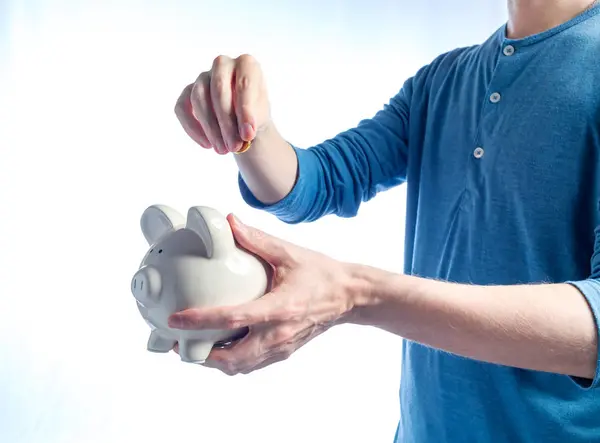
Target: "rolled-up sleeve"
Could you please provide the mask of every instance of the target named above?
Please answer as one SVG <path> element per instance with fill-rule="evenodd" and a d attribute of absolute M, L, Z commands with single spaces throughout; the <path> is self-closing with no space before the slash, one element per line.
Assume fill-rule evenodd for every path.
<path fill-rule="evenodd" d="M 595 229 L 595 244 L 594 253 L 591 260 L 591 275 L 588 279 L 579 281 L 570 281 L 569 283 L 577 288 L 584 296 L 594 316 L 596 327 L 598 348 L 596 372 L 593 380 L 589 380 L 578 378 L 573 378 L 577 384 L 586 389 L 594 389 L 600 387 L 600 225 Z"/>
<path fill-rule="evenodd" d="M 313 200 L 318 193 L 315 189 L 315 184 L 319 182 L 323 173 L 323 167 L 318 163 L 318 158 L 314 155 L 309 150 L 293 147 L 298 160 L 298 177 L 292 189 L 288 195 L 277 203 L 267 205 L 259 201 L 253 194 L 247 186 L 240 173 L 238 176 L 238 180 L 241 196 L 248 205 L 256 209 L 264 210 L 274 215 L 284 222 L 291 224 L 295 224 L 306 221 L 312 221 L 318 219 L 320 210 L 319 206 L 314 204 Z"/>
<path fill-rule="evenodd" d="M 314 221 L 328 214 L 333 214 L 343 217 L 352 217 L 356 215 L 361 203 L 370 200 L 379 192 L 405 182 L 408 152 L 408 125 L 410 104 L 413 91 L 413 81 L 411 77 L 404 85 L 398 94 L 381 110 L 373 118 L 361 121 L 357 127 L 341 133 L 335 137 L 320 144 L 307 149 L 294 147 L 298 160 L 298 176 L 295 185 L 285 198 L 274 204 L 266 205 L 257 200 L 239 174 L 238 179 L 241 194 L 246 203 L 252 207 L 270 212 L 283 221 L 291 224 Z"/>

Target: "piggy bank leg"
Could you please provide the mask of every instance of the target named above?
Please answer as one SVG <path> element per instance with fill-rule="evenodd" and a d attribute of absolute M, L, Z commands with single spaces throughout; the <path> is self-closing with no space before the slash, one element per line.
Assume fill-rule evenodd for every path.
<path fill-rule="evenodd" d="M 176 343 L 175 340 L 168 339 L 161 336 L 156 330 L 151 332 L 147 345 L 148 351 L 153 352 L 162 353 L 166 353 L 172 350 Z"/>
<path fill-rule="evenodd" d="M 202 364 L 205 362 L 213 347 L 214 342 L 209 342 L 190 339 L 183 339 L 179 341 L 179 354 L 183 362 Z"/>

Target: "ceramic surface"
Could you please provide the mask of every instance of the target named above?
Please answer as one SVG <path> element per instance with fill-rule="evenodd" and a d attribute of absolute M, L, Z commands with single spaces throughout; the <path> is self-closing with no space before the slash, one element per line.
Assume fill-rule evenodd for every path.
<path fill-rule="evenodd" d="M 173 329 L 168 326 L 168 319 L 171 314 L 189 308 L 198 307 L 235 305 L 261 297 L 268 290 L 270 266 L 237 246 L 226 217 L 214 209 L 207 207 L 193 207 L 188 210 L 187 218 L 168 206 L 155 205 L 146 209 L 141 218 L 141 229 L 150 246 L 131 282 L 131 289 L 141 314 L 151 328 L 147 349 L 153 352 L 170 352 L 175 344 L 179 342 L 179 354 L 183 362 L 203 363 L 216 343 L 227 341 L 239 336 L 242 331 L 211 330 L 207 331 L 186 331 Z"/>

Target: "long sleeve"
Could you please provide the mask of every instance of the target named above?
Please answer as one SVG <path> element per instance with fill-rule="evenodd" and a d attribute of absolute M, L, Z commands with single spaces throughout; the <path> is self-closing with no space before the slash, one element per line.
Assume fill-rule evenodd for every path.
<path fill-rule="evenodd" d="M 595 321 L 598 334 L 598 360 L 595 377 L 592 381 L 589 380 L 575 379 L 576 382 L 585 388 L 591 389 L 600 387 L 600 224 L 595 230 L 595 240 L 594 253 L 591 259 L 591 274 L 588 279 L 580 281 L 568 282 L 580 290 L 586 299 L 594 316 Z"/>
<path fill-rule="evenodd" d="M 388 104 L 372 118 L 361 121 L 357 127 L 341 133 L 335 137 L 311 148 L 305 149 L 294 147 L 298 160 L 298 176 L 294 187 L 284 199 L 272 205 L 264 205 L 254 197 L 240 175 L 238 179 L 241 194 L 246 203 L 252 207 L 264 210 L 291 224 L 314 221 L 328 214 L 333 214 L 343 217 L 352 217 L 356 215 L 362 202 L 368 201 L 379 192 L 403 183 L 406 177 L 408 151 L 408 131 L 409 111 L 412 92 L 413 79 L 411 77 L 404 85 L 398 94 L 392 98 Z"/>

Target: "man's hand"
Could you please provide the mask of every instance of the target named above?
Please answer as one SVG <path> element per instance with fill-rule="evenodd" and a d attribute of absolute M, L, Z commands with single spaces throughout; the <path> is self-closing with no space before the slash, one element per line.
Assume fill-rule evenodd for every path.
<path fill-rule="evenodd" d="M 204 148 L 213 149 L 221 155 L 241 150 L 243 142 L 252 141 L 260 131 L 266 129 L 270 122 L 270 107 L 262 71 L 257 61 L 249 55 L 243 55 L 235 59 L 225 56 L 215 58 L 211 70 L 200 73 L 195 82 L 185 87 L 179 98 L 175 107 L 175 112 L 186 133 L 198 144 Z"/>
<path fill-rule="evenodd" d="M 569 375 L 587 379 L 594 378 L 597 367 L 598 332 L 592 312 L 581 292 L 570 284 L 548 284 L 501 286 L 483 286 L 452 283 L 396 274 L 367 266 L 341 263 L 319 253 L 299 247 L 242 224 L 230 216 L 229 220 L 236 239 L 241 246 L 272 264 L 274 268 L 273 290 L 260 299 L 240 306 L 189 310 L 174 314 L 170 320 L 170 327 L 185 329 L 235 329 L 249 327 L 250 333 L 230 349 L 214 349 L 206 364 L 229 374 L 248 373 L 286 358 L 310 340 L 336 324 L 349 323 L 373 326 L 425 345 L 479 361 L 526 369 Z"/>
<path fill-rule="evenodd" d="M 249 327 L 250 333 L 229 349 L 213 349 L 205 365 L 219 369 L 229 375 L 246 374 L 287 358 L 304 344 L 333 326 L 345 322 L 352 310 L 352 279 L 347 265 L 314 251 L 302 248 L 245 225 L 230 215 L 229 221 L 236 239 L 240 246 L 269 262 L 274 268 L 272 290 L 258 300 L 238 306 L 187 310 L 173 315 L 169 320 L 170 327 L 182 329 L 235 329 Z"/>
<path fill-rule="evenodd" d="M 269 99 L 262 69 L 256 59 L 249 55 L 243 55 L 235 59 L 225 56 L 220 56 L 215 59 L 210 70 L 201 73 L 194 83 L 187 85 L 180 95 L 175 106 L 175 113 L 182 127 L 190 138 L 205 149 L 213 149 L 221 156 L 231 152 L 239 154 L 234 157 L 244 182 L 256 199 L 265 204 L 273 204 L 288 195 L 296 182 L 298 171 L 298 163 L 295 151 L 292 147 L 279 133 L 271 120 Z M 249 141 L 252 147 L 247 150 Z"/>

